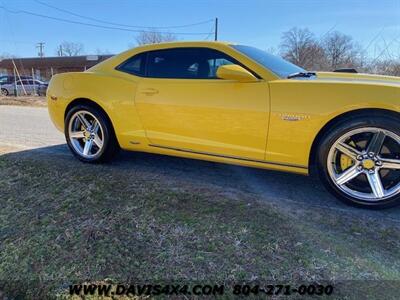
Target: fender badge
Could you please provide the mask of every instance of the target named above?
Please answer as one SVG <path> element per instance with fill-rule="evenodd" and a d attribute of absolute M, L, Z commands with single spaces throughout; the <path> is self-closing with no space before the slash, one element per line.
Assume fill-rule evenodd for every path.
<path fill-rule="evenodd" d="M 280 113 L 279 115 L 282 120 L 287 121 L 299 121 L 303 120 L 310 119 L 310 117 L 309 115 L 297 114 L 286 114 Z"/>

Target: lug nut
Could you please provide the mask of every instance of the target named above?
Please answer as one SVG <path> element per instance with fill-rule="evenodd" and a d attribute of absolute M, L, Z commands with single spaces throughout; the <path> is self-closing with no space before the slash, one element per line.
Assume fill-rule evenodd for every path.
<path fill-rule="evenodd" d="M 357 170 L 361 171 L 363 168 L 360 164 L 357 168 Z"/>
<path fill-rule="evenodd" d="M 374 153 L 373 152 L 369 152 L 368 155 L 368 156 L 372 158 L 373 156 L 374 158 Z"/>
<path fill-rule="evenodd" d="M 378 160 L 377 162 L 376 160 L 376 165 L 378 166 L 382 166 L 382 162 Z"/>
<path fill-rule="evenodd" d="M 374 174 L 376 172 L 372 169 L 368 171 L 370 175 L 371 174 Z"/>
<path fill-rule="evenodd" d="M 361 155 L 357 155 L 356 159 L 359 161 L 361 161 L 363 158 L 363 156 Z"/>

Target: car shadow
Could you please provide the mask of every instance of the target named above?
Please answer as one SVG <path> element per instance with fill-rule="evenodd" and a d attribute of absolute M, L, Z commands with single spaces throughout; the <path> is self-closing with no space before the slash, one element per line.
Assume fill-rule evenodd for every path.
<path fill-rule="evenodd" d="M 156 177 L 160 175 L 177 185 L 181 183 L 188 183 L 200 186 L 213 186 L 232 194 L 239 192 L 250 193 L 259 200 L 278 205 L 290 209 L 303 208 L 307 209 L 324 208 L 357 215 L 359 217 L 386 218 L 400 223 L 400 206 L 393 208 L 378 211 L 356 208 L 344 204 L 327 192 L 317 178 L 295 174 L 223 164 L 198 160 L 145 153 L 121 151 L 115 159 L 105 166 L 116 170 L 134 171 L 134 176 L 141 173 L 152 174 Z M 76 164 L 82 164 L 70 152 L 66 144 L 57 145 L 8 153 L 1 155 L 13 159 L 21 159 L 26 156 L 39 160 L 43 159 L 50 160 L 65 160 L 69 163 Z M 87 163 L 87 167 L 92 166 Z"/>

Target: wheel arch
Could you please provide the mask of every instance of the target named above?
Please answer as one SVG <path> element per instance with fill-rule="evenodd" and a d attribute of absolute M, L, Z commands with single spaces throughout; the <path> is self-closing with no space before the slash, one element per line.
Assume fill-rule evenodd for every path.
<path fill-rule="evenodd" d="M 64 120 L 67 115 L 70 109 L 77 105 L 81 105 L 85 104 L 96 108 L 99 109 L 108 116 L 105 110 L 96 102 L 88 98 L 77 98 L 73 100 L 72 100 L 66 107 L 64 114 Z"/>
<path fill-rule="evenodd" d="M 392 110 L 372 108 L 366 109 L 361 109 L 349 111 L 341 114 L 332 119 L 321 128 L 316 136 L 313 141 L 310 152 L 309 159 L 309 171 L 311 175 L 316 174 L 315 165 L 315 161 L 318 147 L 324 135 L 333 127 L 337 124 L 346 119 L 350 117 L 366 116 L 381 116 L 392 117 L 396 118 L 400 120 L 400 113 Z"/>
<path fill-rule="evenodd" d="M 64 121 L 70 109 L 77 105 L 87 105 L 95 108 L 103 112 L 106 117 L 108 121 L 111 125 L 112 133 L 113 131 L 114 136 L 116 136 L 113 122 L 104 108 L 96 102 L 90 99 L 86 98 L 77 98 L 73 100 L 67 105 L 67 106 L 64 113 Z M 118 138 L 116 138 L 116 139 L 118 143 Z"/>

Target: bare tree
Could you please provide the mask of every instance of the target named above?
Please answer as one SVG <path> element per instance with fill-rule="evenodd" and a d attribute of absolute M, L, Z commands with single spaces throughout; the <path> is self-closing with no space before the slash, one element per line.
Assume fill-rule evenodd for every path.
<path fill-rule="evenodd" d="M 336 31 L 327 35 L 322 42 L 323 48 L 325 53 L 325 57 L 327 62 L 327 67 L 333 70 L 340 68 L 349 67 L 356 67 L 362 65 L 362 53 L 358 44 L 353 41 L 352 37 Z"/>
<path fill-rule="evenodd" d="M 392 59 L 386 59 L 384 60 L 376 61 L 369 64 L 368 67 L 367 71 L 373 73 L 385 75 L 398 76 L 400 76 L 400 60 Z"/>
<path fill-rule="evenodd" d="M 0 54 L 0 60 L 4 59 L 15 58 L 17 57 L 14 55 L 8 54 L 10 53 L 2 52 L 4 53 Z"/>
<path fill-rule="evenodd" d="M 96 54 L 99 55 L 109 55 L 112 53 L 107 49 L 103 49 L 97 48 L 96 50 Z"/>
<path fill-rule="evenodd" d="M 399 60 L 395 61 L 394 59 L 390 65 L 386 74 L 394 76 L 399 76 L 400 78 L 400 62 Z"/>
<path fill-rule="evenodd" d="M 310 70 L 320 69 L 323 61 L 324 56 L 324 52 L 322 48 L 316 39 L 313 33 L 306 28 L 302 29 L 295 27 L 288 31 L 283 33 L 280 46 L 280 50 L 282 57 L 290 61 L 295 64 L 305 68 L 306 69 L 312 69 Z"/>
<path fill-rule="evenodd" d="M 266 52 L 273 55 L 278 55 L 278 51 L 275 47 L 271 46 L 266 48 Z"/>
<path fill-rule="evenodd" d="M 143 31 L 136 37 L 136 41 L 137 45 L 153 44 L 157 43 L 173 41 L 177 40 L 176 36 L 172 34 L 168 33 L 164 33 L 147 31 Z"/>
<path fill-rule="evenodd" d="M 351 36 L 346 35 L 337 31 L 327 34 L 322 39 L 317 39 L 313 33 L 306 28 L 300 29 L 295 27 L 282 34 L 280 49 L 281 56 L 297 65 L 301 66 L 308 70 L 325 71 L 331 71 L 340 68 L 355 68 L 363 72 L 381 74 L 385 75 L 400 76 L 400 57 L 388 51 L 388 46 L 385 42 L 385 48 L 381 53 L 387 53 L 384 58 L 379 57 L 372 60 L 368 60 L 366 54 L 358 43 L 353 40 Z"/>
<path fill-rule="evenodd" d="M 83 51 L 84 47 L 82 43 L 77 43 L 64 41 L 64 42 L 61 43 L 57 49 L 57 55 L 60 56 L 75 56 L 83 54 Z"/>

